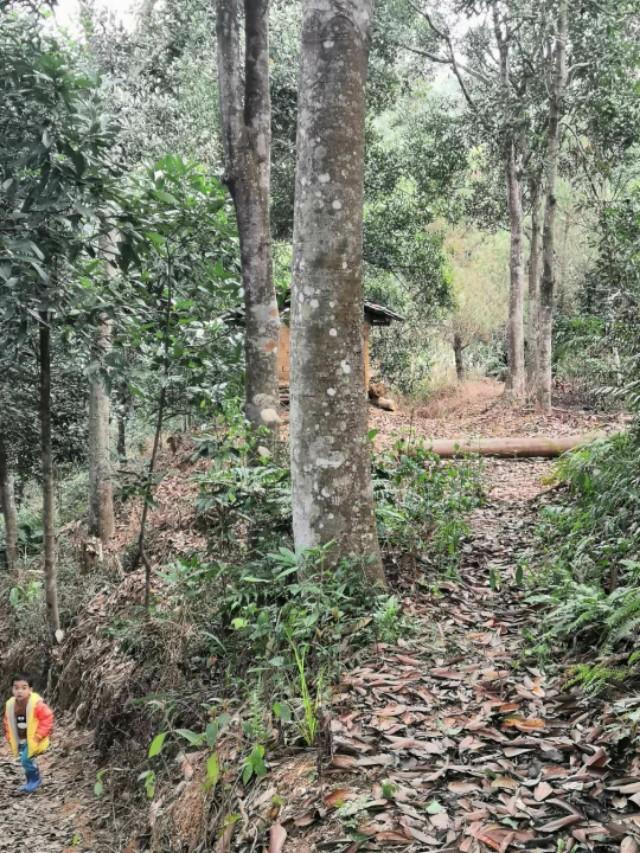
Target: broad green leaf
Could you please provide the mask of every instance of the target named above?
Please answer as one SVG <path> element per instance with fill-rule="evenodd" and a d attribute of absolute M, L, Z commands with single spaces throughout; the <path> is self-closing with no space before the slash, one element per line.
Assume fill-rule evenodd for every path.
<path fill-rule="evenodd" d="M 204 739 L 204 735 L 196 733 L 191 730 L 185 729 L 177 729 L 175 733 L 186 740 L 194 746 L 199 746 L 203 745 Z"/>

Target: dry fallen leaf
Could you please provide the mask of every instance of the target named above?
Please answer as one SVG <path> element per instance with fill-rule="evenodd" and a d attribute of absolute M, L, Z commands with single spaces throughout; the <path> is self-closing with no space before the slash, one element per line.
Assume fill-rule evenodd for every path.
<path fill-rule="evenodd" d="M 349 788 L 339 788 L 324 797 L 324 804 L 329 808 L 339 808 L 346 800 L 351 799 L 356 795 Z"/>
<path fill-rule="evenodd" d="M 445 830 L 449 828 L 449 817 L 447 812 L 443 810 L 439 813 L 430 815 L 429 820 L 433 826 L 439 829 Z"/>
<path fill-rule="evenodd" d="M 331 764 L 332 766 L 341 769 L 349 769 L 353 768 L 357 766 L 357 759 L 353 756 L 337 754 L 332 757 Z"/>
<path fill-rule="evenodd" d="M 287 833 L 283 826 L 279 824 L 273 824 L 270 829 L 270 834 L 269 853 L 280 853 L 283 849 L 285 841 L 287 837 Z"/>
<path fill-rule="evenodd" d="M 537 718 L 530 718 L 526 719 L 518 717 L 508 717 L 502 721 L 502 728 L 515 728 L 524 732 L 536 730 L 541 730 L 545 729 L 546 725 L 544 720 Z"/>
<path fill-rule="evenodd" d="M 478 790 L 479 786 L 475 783 L 462 780 L 454 781 L 448 783 L 447 787 L 449 791 L 457 795 L 463 795 Z"/>
<path fill-rule="evenodd" d="M 518 788 L 518 784 L 513 778 L 503 775 L 499 775 L 494 778 L 491 783 L 491 788 L 498 788 L 510 790 L 515 790 Z"/>
<path fill-rule="evenodd" d="M 541 781 L 535 788 L 533 792 L 534 798 L 538 803 L 543 801 L 555 791 L 547 782 Z"/>
<path fill-rule="evenodd" d="M 545 832 L 554 832 L 565 827 L 578 823 L 584 819 L 580 814 L 571 814 L 550 822 L 540 827 L 540 831 Z"/>
<path fill-rule="evenodd" d="M 448 680 L 453 680 L 457 681 L 464 680 L 465 676 L 463 673 L 454 670 L 441 668 L 431 669 L 431 674 L 434 678 Z"/>

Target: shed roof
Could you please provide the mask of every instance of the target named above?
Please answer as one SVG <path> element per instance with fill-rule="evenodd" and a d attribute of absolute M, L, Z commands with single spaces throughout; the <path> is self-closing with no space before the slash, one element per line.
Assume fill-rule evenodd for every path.
<path fill-rule="evenodd" d="M 389 308 L 373 302 L 366 300 L 364 302 L 364 312 L 365 318 L 369 321 L 371 325 L 389 325 L 393 321 L 403 322 L 404 318 Z"/>
<path fill-rule="evenodd" d="M 389 325 L 394 321 L 404 322 L 404 318 L 389 308 L 365 299 L 364 304 L 364 318 L 370 325 L 385 326 Z M 225 312 L 222 316 L 223 321 L 232 325 L 244 326 L 244 306 L 239 306 Z M 283 315 L 289 313 L 289 301 L 287 301 L 282 312 Z"/>

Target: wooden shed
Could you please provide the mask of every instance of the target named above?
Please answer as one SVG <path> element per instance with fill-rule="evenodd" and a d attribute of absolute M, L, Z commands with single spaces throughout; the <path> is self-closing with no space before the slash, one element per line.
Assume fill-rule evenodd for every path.
<path fill-rule="evenodd" d="M 373 326 L 388 326 L 394 321 L 402 322 L 404 318 L 387 307 L 365 300 L 364 305 L 363 330 L 363 367 L 365 388 L 368 388 L 371 374 L 369 342 L 370 338 L 370 331 Z M 281 314 L 278 353 L 278 369 L 279 383 L 281 387 L 288 387 L 290 376 L 290 329 L 288 321 L 289 307 L 287 304 Z M 236 325 L 244 325 L 244 308 L 238 308 L 228 312 L 223 316 L 226 322 Z"/>

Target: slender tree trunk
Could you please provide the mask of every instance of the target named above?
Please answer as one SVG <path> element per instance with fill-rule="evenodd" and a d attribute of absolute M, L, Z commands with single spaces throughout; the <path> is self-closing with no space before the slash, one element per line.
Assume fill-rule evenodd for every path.
<path fill-rule="evenodd" d="M 126 453 L 126 417 L 120 412 L 117 417 L 117 427 L 118 431 L 117 438 L 117 451 L 118 457 L 121 462 L 126 461 L 127 456 Z"/>
<path fill-rule="evenodd" d="M 131 414 L 131 397 L 127 381 L 123 380 L 118 384 L 116 392 L 117 414 L 117 444 L 116 448 L 118 457 L 121 463 L 126 462 L 127 458 L 127 421 Z"/>
<path fill-rule="evenodd" d="M 100 316 L 97 329 L 95 351 L 97 369 L 91 377 L 89 407 L 89 531 L 92 535 L 97 536 L 105 543 L 113 536 L 115 528 L 110 452 L 110 400 L 103 370 L 104 360 L 111 347 L 111 322 L 106 314 Z"/>
<path fill-rule="evenodd" d="M 151 584 L 151 565 L 145 550 L 145 543 L 146 525 L 153 492 L 153 482 L 163 423 L 166 400 L 166 386 L 163 386 L 160 392 L 152 452 L 149 463 L 143 499 L 143 506 L 138 539 L 138 549 L 133 568 L 137 567 L 138 561 L 142 559 L 145 569 L 145 582 L 144 605 L 147 612 L 150 606 Z"/>
<path fill-rule="evenodd" d="M 57 560 L 55 546 L 55 509 L 51 422 L 51 380 L 49 311 L 41 310 L 39 332 L 40 383 L 39 418 L 40 416 L 43 504 L 44 560 L 45 597 L 48 621 L 51 633 L 59 639 L 60 624 L 57 583 Z"/>
<path fill-rule="evenodd" d="M 5 526 L 5 551 L 7 568 L 10 572 L 14 571 L 17 561 L 17 512 L 15 500 L 14 479 L 9 467 L 4 439 L 0 435 L 0 496 Z"/>
<path fill-rule="evenodd" d="M 368 578 L 375 584 L 385 585 L 375 523 L 367 430 L 367 407 L 362 368 L 363 335 L 362 234 L 365 91 L 372 0 L 304 0 L 299 83 L 291 340 L 291 414 L 290 427 L 294 537 L 296 550 L 335 543 L 332 560 L 352 556 L 363 559 Z"/>
<path fill-rule="evenodd" d="M 453 340 L 453 346 L 457 381 L 460 382 L 464 381 L 465 377 L 465 371 L 463 353 L 464 349 L 461 337 L 458 333 L 454 333 Z"/>
<path fill-rule="evenodd" d="M 269 80 L 269 0 L 244 0 L 244 86 L 241 75 L 239 0 L 218 0 L 217 29 L 219 86 L 225 160 L 225 179 L 235 204 L 239 235 L 245 307 L 245 414 L 254 427 L 266 426 L 274 430 L 279 422 L 279 402 L 277 360 L 279 332 L 279 314 L 273 281 L 270 224 L 270 180 L 271 114 Z"/>
<path fill-rule="evenodd" d="M 524 281 L 522 189 L 513 142 L 509 147 L 506 163 L 506 173 L 507 193 L 510 227 L 510 280 L 507 341 L 508 370 L 506 384 L 506 394 L 513 400 L 521 400 L 525 395 L 524 324 Z"/>
<path fill-rule="evenodd" d="M 525 395 L 524 320 L 524 279 L 523 240 L 524 236 L 521 181 L 517 142 L 512 129 L 505 128 L 505 138 L 503 142 L 504 167 L 510 229 L 510 283 L 507 328 L 507 352 L 508 368 L 505 386 L 506 397 L 514 401 L 522 399 Z M 499 73 L 500 83 L 506 104 L 512 99 L 510 79 L 510 61 L 511 35 L 509 22 L 501 20 L 499 6 L 494 2 L 492 8 L 494 31 L 499 53 Z"/>
<path fill-rule="evenodd" d="M 564 93 L 567 79 L 566 58 L 566 45 L 568 29 L 567 12 L 567 0 L 560 0 L 555 42 L 553 79 L 551 89 L 544 170 L 545 174 L 545 205 L 543 231 L 543 268 L 540 289 L 539 372 L 537 391 L 538 406 L 544 411 L 551 411 L 553 305 L 557 282 L 557 261 L 555 249 L 555 237 L 557 204 L 556 189 Z"/>
<path fill-rule="evenodd" d="M 541 186 L 538 178 L 533 178 L 530 183 L 531 211 L 531 230 L 530 251 L 528 273 L 528 296 L 529 300 L 527 330 L 527 382 L 530 393 L 534 395 L 539 379 L 539 366 L 538 362 L 539 346 L 539 312 L 540 278 L 541 196 Z"/>

